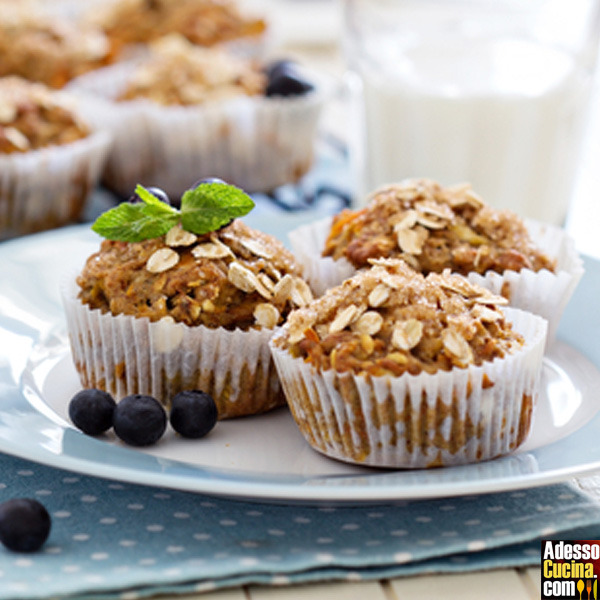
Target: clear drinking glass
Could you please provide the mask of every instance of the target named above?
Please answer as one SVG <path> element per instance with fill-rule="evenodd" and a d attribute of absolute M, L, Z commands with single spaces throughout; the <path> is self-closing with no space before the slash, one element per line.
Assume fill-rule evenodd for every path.
<path fill-rule="evenodd" d="M 589 99 L 596 63 L 600 26 L 599 0 L 344 0 L 344 50 L 350 71 L 360 83 L 361 145 L 355 155 L 359 160 L 359 197 L 381 185 L 406 178 L 423 177 L 434 179 L 445 185 L 467 182 L 492 206 L 511 209 L 523 216 L 561 225 L 565 219 L 572 194 L 587 119 Z"/>

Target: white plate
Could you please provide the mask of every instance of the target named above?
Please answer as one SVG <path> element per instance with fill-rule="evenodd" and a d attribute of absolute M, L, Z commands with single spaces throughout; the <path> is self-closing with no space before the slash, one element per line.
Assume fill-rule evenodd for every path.
<path fill-rule="evenodd" d="M 61 275 L 82 264 L 86 257 L 98 247 L 98 238 L 85 226 L 76 226 L 0 244 L 0 451 L 64 469 L 119 480 L 224 496 L 282 502 L 385 502 L 403 499 L 444 497 L 531 487 L 556 482 L 600 468 L 600 403 L 596 402 L 600 383 L 600 353 L 595 337 L 600 329 L 600 315 L 594 309 L 600 290 L 600 263 L 587 258 L 586 273 L 564 317 L 559 340 L 545 359 L 542 394 L 531 436 L 516 454 L 492 461 L 460 467 L 413 471 L 396 471 L 361 468 L 331 460 L 312 450 L 300 436 L 286 408 L 258 417 L 221 422 L 205 439 L 194 441 L 178 439 L 170 430 L 157 445 L 144 452 L 126 447 L 110 435 L 98 440 L 81 434 L 68 423 L 67 408 L 71 396 L 80 388 L 70 357 L 58 287 Z"/>

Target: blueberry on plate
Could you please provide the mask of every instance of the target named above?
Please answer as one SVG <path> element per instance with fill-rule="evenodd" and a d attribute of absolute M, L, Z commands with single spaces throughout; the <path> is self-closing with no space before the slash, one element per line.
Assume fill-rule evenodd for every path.
<path fill-rule="evenodd" d="M 265 92 L 266 97 L 280 96 L 284 97 L 302 95 L 311 91 L 315 88 L 312 84 L 305 80 L 296 64 L 291 61 L 282 60 L 272 63 L 266 67 L 265 72 L 267 76 L 267 86 Z"/>
<path fill-rule="evenodd" d="M 48 538 L 51 527 L 51 518 L 45 507 L 35 499 L 23 498 L 15 498 L 0 504 L 0 541 L 8 549 L 15 552 L 34 552 L 40 549 Z"/>
<path fill-rule="evenodd" d="M 159 200 L 167 205 L 171 205 L 171 201 L 168 195 L 165 191 L 160 188 L 156 187 L 148 187 L 147 190 L 152 194 Z M 140 202 L 141 200 L 136 192 L 129 198 L 129 202 L 134 203 Z"/>
<path fill-rule="evenodd" d="M 85 389 L 80 391 L 74 395 L 69 404 L 68 411 L 69 417 L 75 426 L 86 434 L 94 436 L 100 435 L 112 427 L 113 418 L 113 414 L 116 404 L 112 396 L 104 390 L 94 389 Z"/>
<path fill-rule="evenodd" d="M 217 421 L 218 413 L 214 399 L 208 394 L 199 390 L 181 391 L 173 397 L 170 413 L 170 423 L 174 430 L 184 437 L 197 439 L 203 437 L 213 429 Z"/>
<path fill-rule="evenodd" d="M 113 415 L 113 427 L 116 435 L 126 444 L 134 446 L 148 446 L 157 442 L 162 436 L 166 428 L 167 420 L 165 411 L 160 403 L 154 397 L 140 394 L 133 394 L 123 398 L 118 402 Z"/>

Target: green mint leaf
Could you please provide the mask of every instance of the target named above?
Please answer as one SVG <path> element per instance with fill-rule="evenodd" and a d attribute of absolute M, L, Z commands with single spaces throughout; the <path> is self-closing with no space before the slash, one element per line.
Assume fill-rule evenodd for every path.
<path fill-rule="evenodd" d="M 184 230 L 200 235 L 217 230 L 234 219 L 245 215 L 254 208 L 254 203 L 250 197 L 240 189 L 225 183 L 212 182 L 199 184 L 196 188 L 186 191 L 181 198 L 181 222 Z"/>
<path fill-rule="evenodd" d="M 104 237 L 111 240 L 130 242 L 138 242 L 146 239 L 158 237 L 164 234 L 179 222 L 180 216 L 178 211 L 156 199 L 158 204 L 151 202 L 147 203 L 143 198 L 144 203 L 122 203 L 100 215 L 92 226 L 92 230 Z"/>
<path fill-rule="evenodd" d="M 148 190 L 139 184 L 137 184 L 135 190 L 135 194 L 147 205 L 155 207 L 163 212 L 168 213 L 178 214 L 180 212 L 178 210 L 170 205 L 163 202 L 154 195 Z"/>

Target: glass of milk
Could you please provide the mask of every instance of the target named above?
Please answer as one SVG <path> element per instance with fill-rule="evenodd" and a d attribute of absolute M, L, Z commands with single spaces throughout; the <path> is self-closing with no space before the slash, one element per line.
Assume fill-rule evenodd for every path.
<path fill-rule="evenodd" d="M 589 99 L 596 62 L 600 27 L 600 0 L 344 0 L 344 49 L 354 86 L 359 90 L 359 145 L 353 147 L 359 199 L 382 184 L 423 176 L 447 185 L 468 182 L 487 203 L 541 221 L 563 224 L 573 190 L 587 120 Z"/>

